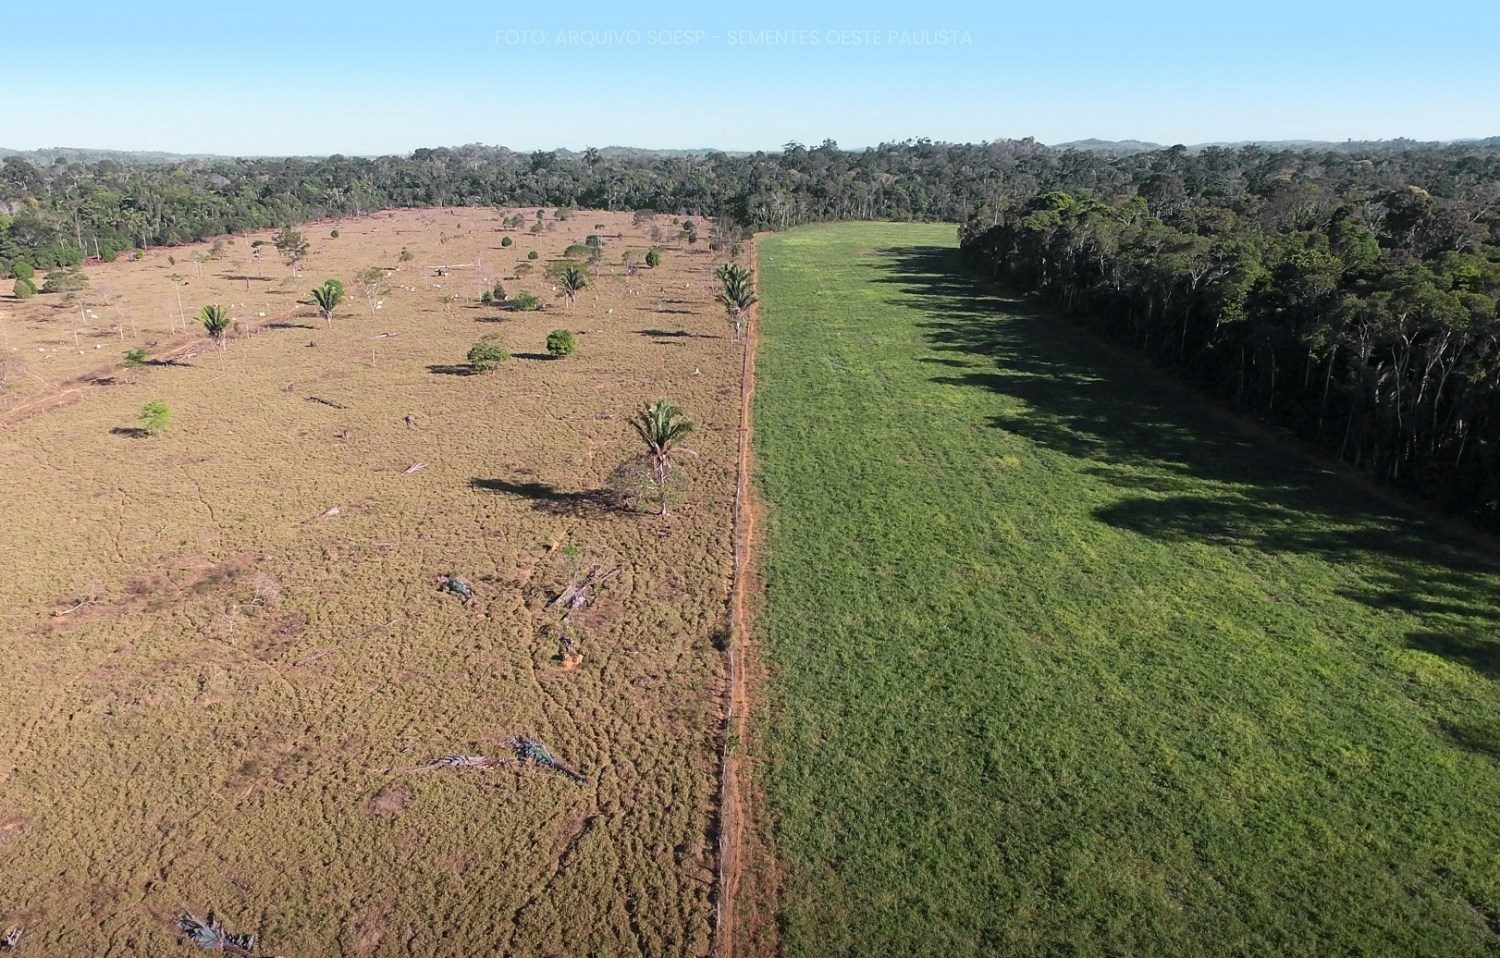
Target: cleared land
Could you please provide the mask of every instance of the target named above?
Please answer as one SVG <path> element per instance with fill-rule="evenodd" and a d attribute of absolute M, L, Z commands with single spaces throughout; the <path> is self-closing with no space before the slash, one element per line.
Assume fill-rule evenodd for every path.
<path fill-rule="evenodd" d="M 24 922 L 23 954 L 173 955 L 173 916 L 213 909 L 231 930 L 259 933 L 267 955 L 705 954 L 712 930 L 713 831 L 723 674 L 719 649 L 729 580 L 740 357 L 714 296 L 713 253 L 669 239 L 661 268 L 626 277 L 620 254 L 651 243 L 629 214 L 579 213 L 539 234 L 500 231 L 500 211 L 435 209 L 304 227 L 313 249 L 293 280 L 268 247 L 256 262 L 243 236 L 197 277 L 180 264 L 202 249 L 152 252 L 146 260 L 89 267 L 93 285 L 138 324 L 97 338 L 107 348 L 40 359 L 53 386 L 147 339 L 168 347 L 179 286 L 187 313 L 216 300 L 259 333 L 233 337 L 223 358 L 201 340 L 177 363 L 116 376 L 65 407 L 24 417 L 0 429 L 0 494 L 8 526 L 0 561 L 0 927 Z M 591 494 L 638 443 L 625 421 L 643 401 L 670 397 L 697 423 L 685 501 L 667 518 L 603 509 Z M 532 735 L 588 776 L 583 785 L 538 767 L 414 771 L 434 757 L 455 753 L 509 757 L 508 737 Z M 605 238 L 603 265 L 570 312 L 540 274 L 548 261 L 592 232 Z M 70 344 L 77 308 L 15 303 L 7 331 L 24 353 Z M 584 659 L 570 672 L 558 662 L 561 612 L 544 606 L 589 567 L 621 570 L 567 626 Z M 483 333 L 499 333 L 517 358 L 489 375 L 465 375 L 464 354 Z M 352 295 L 330 330 L 300 298 L 326 277 L 342 277 Z M 543 295 L 544 311 L 516 313 L 476 304 L 495 279 Z M 173 409 L 173 427 L 154 439 L 132 435 L 138 409 L 158 397 Z M 557 362 L 540 355 L 550 328 L 575 330 L 579 352 Z M 435 577 L 453 569 L 475 586 L 476 607 L 436 591 Z M 389 273 L 373 311 L 351 279 L 370 264 Z M 529 249 L 540 250 L 532 272 L 517 279 Z"/>
<path fill-rule="evenodd" d="M 759 245 L 763 297 L 755 429 L 759 485 L 768 507 L 765 535 L 768 784 L 785 880 L 781 898 L 789 954 L 1436 954 L 1492 955 L 1500 941 L 1500 659 L 1500 570 L 1492 554 L 1459 544 L 1280 446 L 1252 438 L 1144 368 L 1119 359 L 1067 325 L 991 295 L 956 274 L 949 226 L 840 225 L 771 236 Z"/>

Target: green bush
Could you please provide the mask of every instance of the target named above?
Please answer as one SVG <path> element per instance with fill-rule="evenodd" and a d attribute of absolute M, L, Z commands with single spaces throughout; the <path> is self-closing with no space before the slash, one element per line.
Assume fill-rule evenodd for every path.
<path fill-rule="evenodd" d="M 491 290 L 486 290 L 481 296 L 480 301 L 482 305 L 501 305 L 505 303 L 507 295 L 502 283 L 497 281 Z"/>
<path fill-rule="evenodd" d="M 524 291 L 510 301 L 511 308 L 521 311 L 534 311 L 540 309 L 541 303 L 538 297 L 534 294 L 528 291 Z"/>
<path fill-rule="evenodd" d="M 539 258 L 539 254 L 536 250 L 532 250 L 528 252 L 527 257 L 528 260 L 535 260 Z"/>
<path fill-rule="evenodd" d="M 504 236 L 501 241 L 501 246 L 507 248 L 513 245 L 513 239 L 509 236 Z"/>
<path fill-rule="evenodd" d="M 169 408 L 162 400 L 152 400 L 143 406 L 139 415 L 142 430 L 148 435 L 154 436 L 161 434 L 171 423 L 171 413 Z"/>
<path fill-rule="evenodd" d="M 19 280 L 33 281 L 35 276 L 35 270 L 26 260 L 17 260 L 10 265 L 9 273 Z"/>
<path fill-rule="evenodd" d="M 589 258 L 591 248 L 583 244 L 571 244 L 565 250 L 563 254 L 563 259 L 582 260 Z"/>
<path fill-rule="evenodd" d="M 489 371 L 510 360 L 510 354 L 501 341 L 498 334 L 489 334 L 480 339 L 468 352 L 467 359 L 473 369 L 480 372 Z"/>
<path fill-rule="evenodd" d="M 574 334 L 570 330 L 564 329 L 556 329 L 549 333 L 546 340 L 546 348 L 548 353 L 555 358 L 561 358 L 569 355 L 574 352 L 576 345 Z"/>
<path fill-rule="evenodd" d="M 661 261 L 661 255 L 658 248 L 652 247 L 646 254 L 645 259 L 645 263 L 648 268 L 654 268 L 658 267 Z"/>
<path fill-rule="evenodd" d="M 29 279 L 23 278 L 17 278 L 13 286 L 13 292 L 16 298 L 23 300 L 28 299 L 35 295 L 37 291 L 35 284 Z"/>
<path fill-rule="evenodd" d="M 55 270 L 49 272 L 41 291 L 45 293 L 72 292 L 87 288 L 89 284 L 87 276 L 77 267 Z"/>

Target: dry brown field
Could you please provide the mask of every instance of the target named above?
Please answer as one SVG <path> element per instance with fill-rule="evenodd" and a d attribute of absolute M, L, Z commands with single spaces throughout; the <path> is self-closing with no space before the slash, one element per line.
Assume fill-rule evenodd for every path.
<path fill-rule="evenodd" d="M 741 354 L 714 299 L 714 253 L 684 244 L 665 215 L 662 266 L 628 277 L 620 256 L 652 244 L 630 214 L 579 211 L 539 233 L 499 228 L 503 210 L 406 210 L 302 227 L 312 249 L 294 277 L 269 245 L 253 256 L 248 235 L 225 244 L 221 259 L 194 262 L 209 244 L 86 267 L 91 288 L 74 299 L 0 300 L 0 327 L 22 370 L 0 397 L 0 497 L 6 520 L 0 580 L 0 927 L 25 924 L 24 953 L 94 957 L 187 953 L 172 923 L 178 913 L 215 911 L 229 930 L 257 933 L 263 955 L 706 954 L 713 921 L 714 825 Z M 696 423 L 684 500 L 666 517 L 601 506 L 594 493 L 638 445 L 627 419 L 652 398 L 675 400 Z M 419 771 L 430 759 L 455 753 L 510 759 L 514 735 L 533 736 L 586 776 L 582 784 L 537 765 Z M 570 310 L 542 274 L 546 263 L 594 232 L 606 243 L 593 283 Z M 209 301 L 230 306 L 240 328 L 221 355 L 191 325 L 193 311 Z M 550 600 L 588 570 L 619 570 L 567 624 Z M 499 333 L 515 358 L 490 374 L 465 375 L 465 352 L 486 333 Z M 476 302 L 494 281 L 542 296 L 544 310 L 513 313 Z M 329 276 L 350 290 L 330 329 L 302 299 Z M 158 437 L 135 434 L 140 406 L 158 398 L 172 409 L 173 424 Z M 145 344 L 161 362 L 134 373 L 108 369 L 126 349 Z M 552 328 L 574 329 L 579 351 L 562 361 L 544 355 Z M 372 264 L 385 270 L 384 290 L 367 302 L 352 276 Z M 475 587 L 472 608 L 435 586 L 452 569 Z M 564 626 L 584 658 L 569 671 L 558 656 Z"/>

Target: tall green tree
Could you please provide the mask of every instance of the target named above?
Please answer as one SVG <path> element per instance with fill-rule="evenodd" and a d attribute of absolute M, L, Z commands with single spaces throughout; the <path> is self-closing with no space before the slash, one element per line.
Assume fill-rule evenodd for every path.
<path fill-rule="evenodd" d="M 659 493 L 659 515 L 667 515 L 670 483 L 677 469 L 676 463 L 680 453 L 688 451 L 680 448 L 680 441 L 693 431 L 694 424 L 684 417 L 681 407 L 664 400 L 657 400 L 641 410 L 632 422 L 632 427 L 644 445 L 644 456 L 651 481 Z"/>

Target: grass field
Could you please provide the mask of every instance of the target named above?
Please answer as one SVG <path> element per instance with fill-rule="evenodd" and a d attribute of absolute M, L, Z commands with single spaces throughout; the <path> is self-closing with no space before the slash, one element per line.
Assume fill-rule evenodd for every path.
<path fill-rule="evenodd" d="M 651 242 L 630 214 L 581 212 L 538 233 L 500 230 L 502 210 L 401 211 L 305 229 L 314 249 L 294 278 L 269 249 L 257 263 L 244 238 L 183 283 L 193 247 L 88 269 L 110 304 L 80 338 L 109 349 L 67 350 L 79 312 L 38 297 L 4 318 L 31 371 L 54 383 L 134 344 L 170 342 L 178 287 L 190 312 L 215 299 L 259 333 L 234 336 L 222 358 L 202 340 L 173 363 L 115 376 L 0 430 L 0 495 L 6 523 L 0 566 L 0 929 L 24 923 L 23 955 L 156 956 L 189 952 L 173 938 L 176 913 L 214 909 L 231 930 L 257 933 L 267 955 L 703 954 L 709 949 L 723 662 L 717 646 L 728 591 L 741 357 L 713 295 L 714 254 L 668 242 L 661 268 L 626 276 L 620 253 Z M 685 500 L 667 519 L 601 508 L 591 494 L 638 444 L 626 421 L 644 401 L 673 398 L 696 423 Z M 533 735 L 588 777 L 582 785 L 539 767 L 416 771 L 438 755 L 512 756 L 510 736 Z M 571 311 L 540 275 L 547 261 L 591 232 L 604 236 L 604 261 Z M 567 626 L 584 660 L 570 672 L 559 664 L 561 612 L 544 606 L 588 566 L 621 570 Z M 329 327 L 299 299 L 327 276 L 343 277 L 353 297 Z M 485 333 L 499 333 L 516 358 L 492 373 L 466 376 L 465 351 Z M 476 302 L 495 280 L 543 295 L 543 311 L 511 313 Z M 135 436 L 136 413 L 148 399 L 164 399 L 175 421 L 160 437 Z M 356 269 L 383 266 L 387 287 L 373 311 L 351 282 Z M 454 569 L 476 588 L 474 608 L 437 591 L 435 577 Z M 579 351 L 556 362 L 541 352 L 549 329 L 575 331 Z"/>
<path fill-rule="evenodd" d="M 955 276 L 953 229 L 926 225 L 835 225 L 771 236 L 760 243 L 763 303 L 756 426 L 759 485 L 769 510 L 765 534 L 768 788 L 785 878 L 781 899 L 789 955 L 1343 955 L 1493 955 L 1500 946 L 1500 568 L 1495 557 L 1453 541 L 1281 446 L 1248 436 L 1157 376 L 1104 350 L 1061 320 L 1032 313 Z"/>

